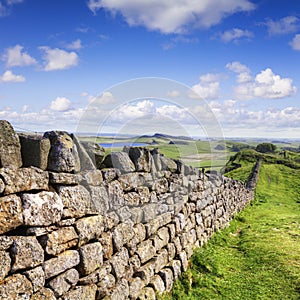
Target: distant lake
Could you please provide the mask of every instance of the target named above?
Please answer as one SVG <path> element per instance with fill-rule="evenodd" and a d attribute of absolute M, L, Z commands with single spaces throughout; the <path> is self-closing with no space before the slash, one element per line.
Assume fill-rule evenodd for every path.
<path fill-rule="evenodd" d="M 143 147 L 149 145 L 145 143 L 139 143 L 123 142 L 117 142 L 115 143 L 100 143 L 99 145 L 105 148 L 123 147 L 125 146 L 136 147 Z"/>

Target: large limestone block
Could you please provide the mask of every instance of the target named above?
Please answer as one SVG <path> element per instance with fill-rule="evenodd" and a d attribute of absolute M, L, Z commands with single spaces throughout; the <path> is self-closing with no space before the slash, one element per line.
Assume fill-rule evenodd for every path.
<path fill-rule="evenodd" d="M 7 277 L 0 285 L 0 299 L 29 299 L 32 294 L 32 286 L 30 282 L 26 277 L 26 276 L 19 274 L 14 274 L 14 275 Z"/>
<path fill-rule="evenodd" d="M 22 166 L 21 149 L 21 148 L 18 135 L 15 132 L 13 128 L 10 123 L 4 120 L 0 120 L 0 168 L 5 167 L 14 168 L 18 168 Z"/>
<path fill-rule="evenodd" d="M 104 184 L 102 183 L 101 185 L 97 186 L 91 186 L 89 187 L 91 198 L 91 212 L 94 213 L 99 213 L 104 215 L 108 212 L 109 208 L 109 204 L 110 200 L 108 196 L 107 190 Z"/>
<path fill-rule="evenodd" d="M 55 223 L 61 220 L 62 215 L 63 211 L 63 202 L 57 194 L 58 193 L 52 192 L 43 191 L 38 193 L 33 194 L 25 193 L 21 195 L 22 200 L 23 204 L 23 209 L 24 223 L 29 226 L 47 226 L 51 224 Z"/>
<path fill-rule="evenodd" d="M 88 244 L 83 246 L 79 249 L 80 258 L 80 262 L 79 267 L 80 274 L 84 276 L 90 274 L 97 269 L 103 264 L 103 251 L 102 246 L 99 242 L 95 242 L 95 243 Z"/>
<path fill-rule="evenodd" d="M 21 147 L 21 153 L 24 167 L 34 166 L 39 168 L 43 170 L 47 169 L 49 150 L 50 152 L 50 139 L 44 138 L 40 135 L 27 134 L 21 133 L 19 136 Z"/>
<path fill-rule="evenodd" d="M 129 156 L 126 152 L 114 152 L 109 154 L 105 157 L 105 158 L 103 162 L 103 166 L 107 168 L 114 168 L 119 169 L 121 173 L 126 173 L 133 172 L 135 171 L 135 167 Z"/>
<path fill-rule="evenodd" d="M 53 291 L 47 288 L 43 288 L 31 296 L 30 300 L 55 300 L 57 299 L 54 294 Z"/>
<path fill-rule="evenodd" d="M 48 170 L 53 171 L 59 172 L 76 173 L 80 171 L 80 160 L 77 148 L 73 141 L 71 137 L 67 132 L 59 131 L 52 131 L 50 132 L 45 132 L 44 137 L 50 139 L 51 146 L 48 158 Z"/>
<path fill-rule="evenodd" d="M 89 241 L 93 239 L 98 239 L 101 235 L 104 230 L 105 229 L 103 216 L 99 215 L 98 216 L 94 216 L 82 218 L 78 220 L 75 224 L 77 232 L 78 232 L 79 240 L 79 246 L 86 244 Z"/>
<path fill-rule="evenodd" d="M 10 194 L 27 191 L 34 190 L 48 190 L 49 177 L 47 172 L 44 171 L 35 167 L 31 167 L 29 168 L 22 168 L 18 169 L 4 168 L 0 170 L 0 176 L 4 179 L 5 187 L 4 194 Z"/>
<path fill-rule="evenodd" d="M 81 142 L 81 143 L 90 157 L 97 169 L 99 169 L 101 165 L 101 163 L 105 155 L 105 150 L 103 147 L 96 143 L 92 142 Z"/>
<path fill-rule="evenodd" d="M 81 143 L 78 138 L 75 134 L 71 134 L 73 141 L 77 148 L 79 157 L 80 159 L 80 163 L 81 169 L 82 171 L 87 170 L 92 170 L 96 169 L 95 165 L 93 161 L 87 152 L 85 148 Z"/>
<path fill-rule="evenodd" d="M 128 251 L 124 246 L 120 251 L 115 254 L 110 260 L 112 267 L 113 273 L 116 277 L 118 280 L 122 278 L 126 275 L 126 271 L 129 265 L 129 256 Z"/>
<path fill-rule="evenodd" d="M 131 147 L 129 150 L 129 156 L 130 158 L 133 162 L 136 168 L 136 171 L 139 172 L 150 172 L 151 170 L 151 159 L 153 159 L 151 155 L 149 150 L 144 148 L 136 147 Z"/>
<path fill-rule="evenodd" d="M 78 236 L 74 228 L 70 226 L 69 227 L 65 227 L 59 228 L 59 229 L 41 237 L 41 242 L 42 244 L 45 248 L 46 252 L 50 255 L 56 255 L 64 251 L 77 245 L 78 241 Z"/>
<path fill-rule="evenodd" d="M 78 265 L 80 261 L 80 257 L 78 251 L 74 250 L 67 250 L 56 257 L 48 260 L 44 262 L 43 267 L 45 274 L 45 278 L 47 279 L 53 277 L 66 271 L 67 270 L 72 268 Z"/>
<path fill-rule="evenodd" d="M 11 253 L 13 262 L 12 267 L 12 272 L 24 269 L 32 268 L 37 266 L 41 264 L 44 260 L 44 253 L 43 249 L 35 237 L 27 236 L 29 237 L 23 236 L 18 236 L 13 238 L 14 240 L 13 244 L 11 248 Z"/>
<path fill-rule="evenodd" d="M 0 197 L 0 234 L 2 234 L 16 228 L 21 225 L 23 224 L 22 207 L 21 199 L 16 195 L 8 195 L 10 196 Z"/>
<path fill-rule="evenodd" d="M 64 209 L 63 216 L 66 217 L 79 217 L 83 216 L 90 211 L 91 205 L 91 198 L 89 193 L 86 188 L 80 185 L 76 185 L 78 186 L 59 186 L 57 189 L 58 194 L 62 200 L 62 201 L 64 205 Z"/>

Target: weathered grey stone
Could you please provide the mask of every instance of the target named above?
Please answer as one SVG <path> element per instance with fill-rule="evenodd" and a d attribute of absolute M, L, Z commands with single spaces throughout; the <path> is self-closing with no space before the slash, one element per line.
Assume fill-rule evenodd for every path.
<path fill-rule="evenodd" d="M 105 298 L 103 299 L 109 299 L 108 296 L 109 298 L 108 294 L 113 291 L 112 290 L 115 286 L 116 281 L 115 277 L 111 274 L 107 274 L 101 281 L 98 281 L 97 286 L 97 294 L 99 299 Z M 106 296 L 108 297 L 105 297 Z"/>
<path fill-rule="evenodd" d="M 172 243 L 168 243 L 167 246 L 168 255 L 169 261 L 173 259 L 175 257 L 176 253 L 176 249 L 174 244 Z M 172 238 L 171 240 L 173 240 Z"/>
<path fill-rule="evenodd" d="M 129 264 L 128 265 L 129 256 L 128 251 L 124 246 L 120 251 L 115 254 L 110 260 L 112 267 L 113 274 L 115 275 L 118 280 L 125 276 L 126 270 Z"/>
<path fill-rule="evenodd" d="M 36 292 L 44 287 L 45 283 L 45 275 L 43 270 L 41 266 L 39 266 L 35 268 L 24 272 L 24 275 L 29 279 L 32 284 L 33 290 L 33 292 Z"/>
<path fill-rule="evenodd" d="M 13 241 L 12 237 L 8 236 L 0 236 L 0 251 L 4 251 L 6 250 L 12 245 Z"/>
<path fill-rule="evenodd" d="M 165 290 L 165 286 L 164 282 L 160 276 L 158 275 L 154 275 L 149 285 L 157 292 L 159 293 L 163 293 Z"/>
<path fill-rule="evenodd" d="M 80 246 L 85 244 L 89 241 L 93 239 L 98 239 L 101 235 L 104 230 L 104 221 L 103 216 L 99 215 L 97 216 L 93 216 L 80 219 L 75 224 L 77 232 L 79 237 L 79 241 L 78 245 Z"/>
<path fill-rule="evenodd" d="M 13 169 L 18 168 L 22 166 L 21 149 L 18 135 L 15 132 L 13 128 L 9 122 L 4 120 L 0 120 L 0 168 L 4 167 L 15 168 Z"/>
<path fill-rule="evenodd" d="M 142 208 L 140 207 L 132 207 L 131 209 L 130 207 L 131 216 L 131 220 L 132 220 L 134 224 L 142 223 L 144 219 L 144 212 Z"/>
<path fill-rule="evenodd" d="M 142 264 L 146 262 L 152 258 L 153 258 L 156 252 L 155 248 L 152 244 L 152 241 L 150 240 L 146 240 L 142 242 L 137 246 L 136 254 L 137 253 L 140 259 Z"/>
<path fill-rule="evenodd" d="M 156 300 L 156 298 L 155 291 L 150 287 L 145 287 L 141 292 L 138 298 L 136 299 L 141 300 Z"/>
<path fill-rule="evenodd" d="M 78 252 L 75 250 L 67 250 L 56 257 L 48 260 L 44 262 L 43 267 L 45 274 L 45 278 L 47 279 L 57 275 L 61 273 L 78 265 L 80 261 L 80 257 Z"/>
<path fill-rule="evenodd" d="M 130 192 L 125 194 L 124 195 L 124 204 L 131 207 L 134 206 L 139 206 L 140 204 L 140 198 L 139 194 L 138 194 L 135 192 Z"/>
<path fill-rule="evenodd" d="M 148 203 L 150 200 L 150 192 L 148 187 L 144 186 L 138 186 L 136 190 L 138 194 L 140 199 L 140 203 L 143 204 Z"/>
<path fill-rule="evenodd" d="M 55 296 L 53 291 L 47 288 L 43 288 L 31 296 L 30 300 L 56 300 L 57 298 Z"/>
<path fill-rule="evenodd" d="M 141 265 L 140 259 L 139 259 L 138 255 L 134 254 L 136 255 L 131 255 L 131 257 L 129 259 L 129 266 L 132 267 L 133 272 L 135 273 L 140 269 Z"/>
<path fill-rule="evenodd" d="M 119 170 L 115 168 L 105 168 L 100 170 L 102 171 L 103 178 L 106 182 L 110 182 L 118 178 L 121 174 L 120 170 Z"/>
<path fill-rule="evenodd" d="M 161 155 L 159 154 L 159 150 L 160 149 L 156 148 L 150 151 L 150 152 L 152 155 L 156 171 L 161 171 L 162 169 L 161 159 Z"/>
<path fill-rule="evenodd" d="M 79 174 L 61 173 L 53 172 L 49 172 L 49 179 L 50 183 L 54 184 L 67 185 L 77 185 L 82 180 L 82 176 Z"/>
<path fill-rule="evenodd" d="M 0 282 L 7 276 L 10 270 L 11 266 L 11 261 L 9 253 L 8 253 L 4 251 L 0 251 Z"/>
<path fill-rule="evenodd" d="M 153 261 L 149 261 L 149 262 L 140 267 L 140 268 L 135 274 L 135 276 L 137 276 L 141 278 L 145 283 L 145 285 L 147 285 L 149 284 L 151 280 L 154 275 L 154 270 L 155 264 Z"/>
<path fill-rule="evenodd" d="M 110 199 L 109 199 L 106 187 L 105 188 L 104 184 L 102 184 L 98 186 L 89 186 L 90 193 L 91 197 L 91 212 L 94 213 L 99 213 L 104 215 L 108 212 L 109 208 Z"/>
<path fill-rule="evenodd" d="M 62 295 L 71 289 L 71 287 L 76 285 L 79 279 L 79 274 L 77 270 L 75 269 L 70 269 L 51 280 L 48 284 L 48 285 L 53 291 L 56 297 L 58 297 Z"/>
<path fill-rule="evenodd" d="M 188 267 L 188 259 L 185 251 L 181 251 L 179 254 L 180 262 L 181 260 L 182 271 L 186 271 Z"/>
<path fill-rule="evenodd" d="M 128 154 L 124 152 L 114 152 L 107 155 L 102 163 L 104 167 L 109 168 L 114 168 L 119 169 L 121 173 L 126 173 L 133 172 L 135 171 L 135 167 L 133 163 L 130 159 Z"/>
<path fill-rule="evenodd" d="M 105 259 L 109 259 L 112 257 L 113 253 L 113 245 L 112 234 L 109 230 L 108 232 L 103 232 L 100 237 L 99 240 L 101 243 L 103 250 L 103 256 Z"/>
<path fill-rule="evenodd" d="M 166 291 L 170 291 L 172 289 L 174 277 L 171 269 L 167 268 L 163 268 L 159 273 L 160 278 L 161 277 L 164 282 L 165 287 Z"/>
<path fill-rule="evenodd" d="M 59 221 L 61 219 L 63 211 L 63 203 L 61 199 L 57 194 L 58 193 L 52 192 L 43 191 L 38 193 L 25 193 L 21 195 L 23 206 L 23 213 L 24 221 L 25 225 L 32 226 L 47 226 L 54 223 Z"/>
<path fill-rule="evenodd" d="M 160 228 L 155 235 L 151 239 L 153 242 L 153 246 L 154 246 L 156 251 L 157 251 L 164 247 L 168 244 L 169 240 L 169 235 L 168 228 L 166 227 L 162 227 L 164 228 Z"/>
<path fill-rule="evenodd" d="M 85 148 L 81 143 L 78 138 L 75 134 L 72 134 L 70 135 L 73 140 L 73 141 L 76 146 L 78 154 L 80 161 L 80 165 L 81 171 L 88 170 L 94 170 L 96 169 L 95 164 L 89 155 Z"/>
<path fill-rule="evenodd" d="M 118 225 L 120 221 L 119 217 L 115 211 L 112 211 L 108 213 L 106 218 L 105 219 L 104 223 L 105 225 L 106 230 L 109 230 Z"/>
<path fill-rule="evenodd" d="M 155 180 L 153 185 L 152 188 L 157 194 L 161 194 L 169 192 L 168 191 L 168 182 L 166 178 L 160 178 Z"/>
<path fill-rule="evenodd" d="M 103 181 L 103 179 L 102 172 L 99 170 L 90 170 L 81 173 L 83 179 L 86 183 L 88 185 L 96 186 L 100 185 Z"/>
<path fill-rule="evenodd" d="M 0 299 L 24 299 L 29 300 L 31 295 L 32 295 L 32 286 L 30 282 L 24 275 L 18 274 L 14 274 L 14 275 L 7 277 L 0 285 Z"/>
<path fill-rule="evenodd" d="M 85 215 L 90 210 L 91 206 L 91 200 L 90 195 L 86 188 L 85 189 L 82 185 L 79 185 L 75 186 L 58 186 L 57 189 L 58 194 L 62 200 L 64 206 L 63 215 L 64 218 L 71 217 L 80 217 Z"/>
<path fill-rule="evenodd" d="M 141 242 L 145 240 L 146 236 L 146 230 L 144 225 L 140 223 L 137 223 L 133 228 L 134 235 L 133 235 L 132 239 L 129 240 L 129 242 L 127 242 L 127 248 L 136 250 L 136 246 Z"/>
<path fill-rule="evenodd" d="M 44 260 L 44 253 L 43 249 L 35 237 L 17 236 L 12 238 L 14 241 L 11 248 L 11 253 L 13 262 L 12 267 L 12 272 L 17 272 L 15 271 L 19 270 L 36 267 L 41 264 Z"/>
<path fill-rule="evenodd" d="M 34 190 L 48 190 L 48 184 L 49 180 L 48 173 L 40 169 L 33 167 L 28 168 L 13 169 L 9 168 L 2 168 L 0 171 L 0 175 L 5 183 L 5 187 L 4 194 L 11 194 L 25 191 Z"/>
<path fill-rule="evenodd" d="M 124 279 L 121 279 L 116 285 L 115 289 L 113 291 L 110 296 L 110 299 L 117 300 L 124 300 L 128 299 L 129 295 L 129 288 L 128 281 Z"/>
<path fill-rule="evenodd" d="M 67 132 L 59 131 L 53 131 L 49 132 L 45 132 L 44 137 L 50 139 L 51 146 L 48 158 L 48 170 L 53 171 L 59 172 L 76 173 L 80 171 L 80 159 L 78 153 L 77 148 L 73 141 L 71 137 Z"/>
<path fill-rule="evenodd" d="M 134 235 L 133 224 L 129 222 L 125 222 L 127 223 L 121 223 L 112 231 L 113 243 L 116 251 L 120 251 L 124 244 L 126 244 Z"/>
<path fill-rule="evenodd" d="M 157 273 L 168 264 L 169 259 L 168 255 L 168 251 L 166 249 L 162 249 L 154 258 L 154 269 L 155 273 Z"/>
<path fill-rule="evenodd" d="M 180 277 L 181 273 L 181 261 L 179 260 L 172 260 L 169 265 L 171 268 L 173 272 L 174 280 L 176 280 Z"/>
<path fill-rule="evenodd" d="M 40 241 L 44 247 L 47 253 L 48 254 L 52 255 L 56 255 L 64 251 L 77 245 L 78 241 L 78 236 L 74 228 L 72 227 L 63 227 L 56 230 L 54 231 L 49 234 L 46 235 L 41 238 Z"/>
<path fill-rule="evenodd" d="M 123 206 L 125 207 L 118 208 L 116 211 L 117 214 L 119 218 L 120 222 L 126 222 L 124 221 L 128 222 L 131 218 L 131 211 L 128 206 Z"/>
<path fill-rule="evenodd" d="M 110 208 L 111 210 L 115 210 L 123 206 L 124 206 L 124 195 L 122 187 L 119 181 L 115 180 L 109 183 L 108 184 L 108 195 L 110 200 L 109 205 L 110 203 Z"/>
<path fill-rule="evenodd" d="M 136 278 L 132 278 L 129 282 L 129 295 L 132 299 L 136 299 L 139 295 L 142 289 L 144 288 L 145 284 L 141 278 L 139 277 L 134 277 Z"/>
<path fill-rule="evenodd" d="M 140 184 L 141 186 L 143 182 L 143 178 L 141 175 L 140 177 L 138 173 L 128 173 L 120 175 L 120 176 L 118 180 L 120 183 L 123 190 L 127 192 L 130 191 L 135 190 Z"/>
<path fill-rule="evenodd" d="M 130 158 L 133 162 L 135 166 L 137 172 L 149 172 L 151 171 L 150 166 L 150 159 L 151 155 L 149 150 L 145 148 L 135 147 L 131 147 L 129 150 L 129 156 Z"/>
<path fill-rule="evenodd" d="M 0 234 L 2 234 L 16 228 L 21 225 L 23 224 L 22 207 L 21 199 L 16 195 L 12 194 L 14 195 L 4 196 L 6 197 L 0 197 Z"/>
<path fill-rule="evenodd" d="M 79 249 L 80 259 L 79 269 L 81 276 L 84 276 L 90 274 L 97 269 L 103 264 L 103 257 L 102 246 L 99 242 L 95 242 L 95 243 L 88 244 L 83 246 Z"/>
<path fill-rule="evenodd" d="M 173 173 L 177 172 L 177 165 L 175 161 L 165 156 L 161 155 L 160 159 L 161 157 L 162 170 L 166 170 L 171 172 Z"/>
<path fill-rule="evenodd" d="M 38 134 L 32 134 L 20 133 L 19 136 L 21 147 L 21 152 L 23 164 L 24 167 L 34 166 L 43 170 L 47 169 L 49 150 L 50 152 L 50 139 L 44 138 Z"/>
<path fill-rule="evenodd" d="M 99 169 L 101 165 L 101 163 L 105 155 L 105 149 L 97 143 L 91 142 L 87 142 L 83 141 L 81 143 L 90 157 L 97 169 Z"/>
<path fill-rule="evenodd" d="M 79 280 L 79 284 L 82 285 L 89 285 L 95 283 L 97 284 L 102 282 L 105 278 L 106 276 L 110 274 L 112 269 L 110 263 L 107 261 L 105 261 L 101 267 L 92 273 L 84 277 L 81 277 Z"/>
<path fill-rule="evenodd" d="M 97 285 L 90 285 L 88 286 L 78 286 L 74 288 L 76 289 L 71 290 L 64 295 L 63 295 L 61 299 L 64 300 L 95 300 L 96 298 Z"/>

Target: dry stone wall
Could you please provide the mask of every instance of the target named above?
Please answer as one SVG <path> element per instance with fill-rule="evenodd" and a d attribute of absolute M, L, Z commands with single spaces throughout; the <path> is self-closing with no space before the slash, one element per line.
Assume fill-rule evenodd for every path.
<path fill-rule="evenodd" d="M 65 132 L 52 131 L 40 136 L 23 134 L 18 136 L 8 122 L 0 120 L 0 299 L 77 299 L 155 299 L 157 294 L 171 289 L 174 282 L 186 268 L 194 247 L 203 245 L 215 231 L 224 227 L 253 197 L 253 190 L 247 189 L 244 184 L 215 174 L 203 174 L 192 168 L 163 156 L 156 150 L 150 151 L 144 148 L 125 148 L 123 152 L 110 154 L 103 159 L 103 149 L 91 143 L 81 144 L 76 137 Z"/>

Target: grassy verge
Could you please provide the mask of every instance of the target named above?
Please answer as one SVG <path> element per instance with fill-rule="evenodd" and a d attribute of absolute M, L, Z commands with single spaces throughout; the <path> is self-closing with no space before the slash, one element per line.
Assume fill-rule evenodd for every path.
<path fill-rule="evenodd" d="M 283 300 L 300 299 L 300 171 L 281 165 L 272 165 L 262 164 L 259 181 L 257 187 L 255 201 L 236 217 L 228 228 L 215 234 L 208 244 L 195 252 L 191 259 L 191 265 L 189 270 L 183 274 L 181 279 L 176 282 L 172 291 L 169 295 L 164 295 L 161 299 L 167 300 L 172 299 L 228 299 L 232 300 L 239 299 L 247 300 L 258 299 L 274 299 Z"/>

